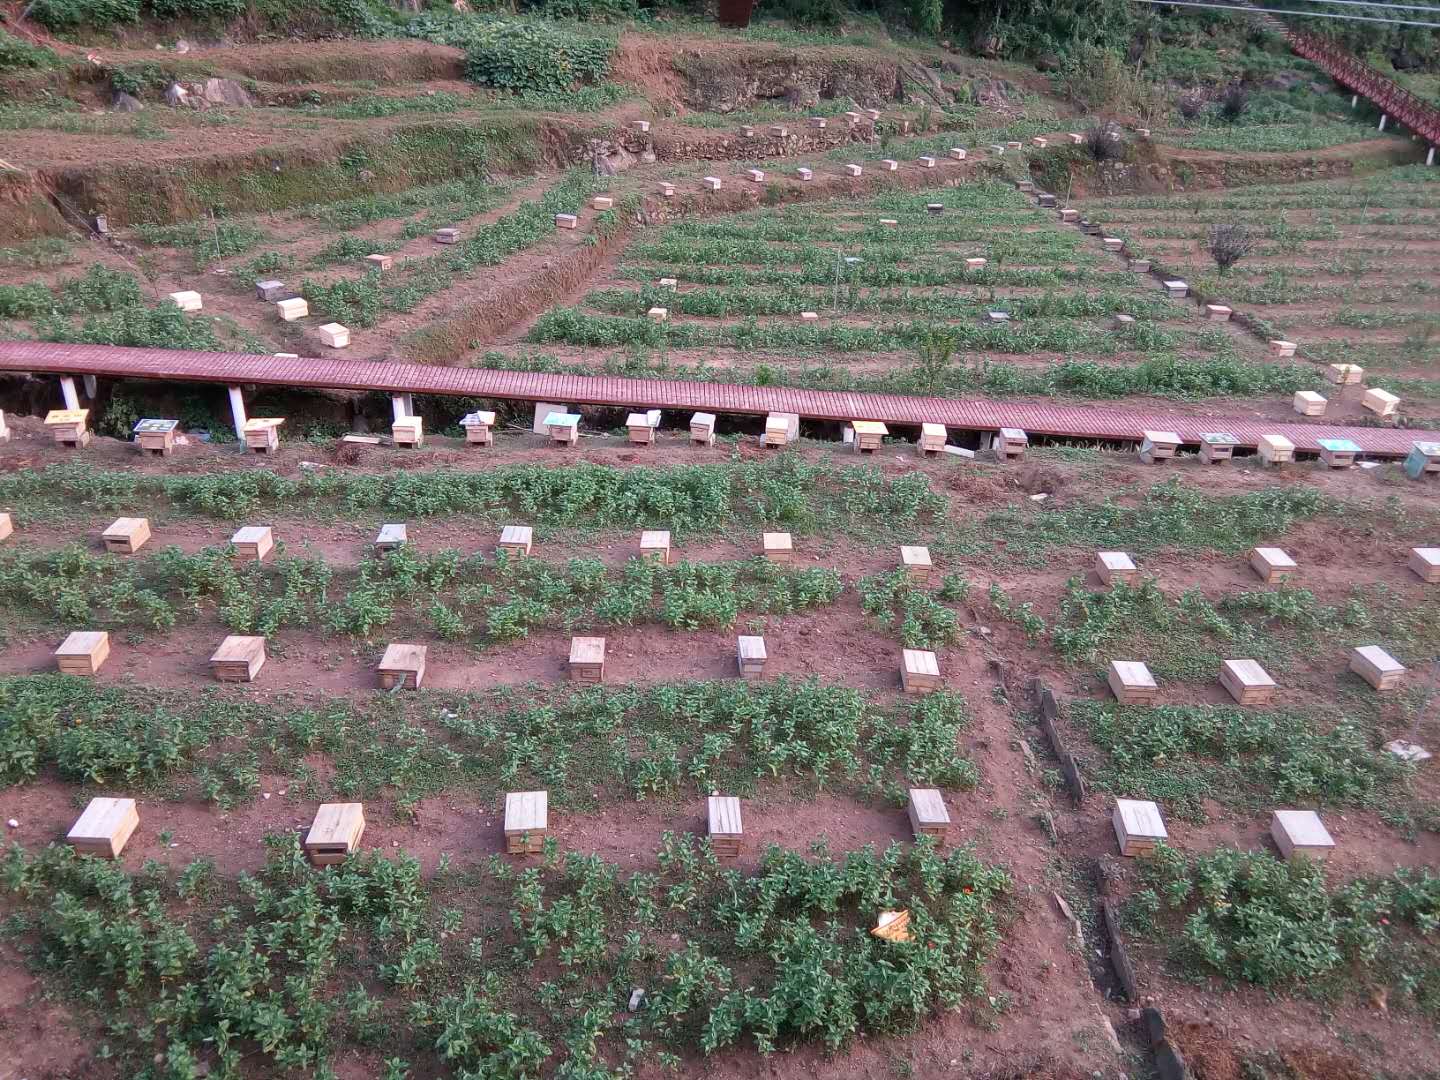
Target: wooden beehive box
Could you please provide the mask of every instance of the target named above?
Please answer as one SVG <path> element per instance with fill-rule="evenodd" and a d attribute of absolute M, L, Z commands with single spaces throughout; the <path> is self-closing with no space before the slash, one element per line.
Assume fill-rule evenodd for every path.
<path fill-rule="evenodd" d="M 949 156 L 955 160 L 964 160 L 968 157 L 966 148 L 960 147 L 953 147 L 949 149 Z"/>
<path fill-rule="evenodd" d="M 809 182 L 813 180 L 813 170 L 805 167 L 799 167 L 796 171 L 798 179 L 804 182 Z"/>
<path fill-rule="evenodd" d="M 1327 366 L 1325 374 L 1328 381 L 1335 385 L 1352 385 L 1359 384 L 1364 375 L 1364 368 L 1358 365 L 1346 363 L 1334 363 Z"/>
<path fill-rule="evenodd" d="M 0 540 L 4 540 L 10 537 L 14 532 L 14 526 L 12 514 L 8 512 L 0 512 Z"/>
<path fill-rule="evenodd" d="M 630 413 L 627 418 L 628 441 L 633 444 L 650 445 L 654 443 L 656 430 L 660 422 L 661 416 L 660 410 L 649 410 L 642 413 Z"/>
<path fill-rule="evenodd" d="M 434 230 L 433 237 L 436 243 L 451 245 L 459 243 L 460 239 L 460 231 L 456 228 L 439 228 Z"/>
<path fill-rule="evenodd" d="M 907 694 L 920 696 L 932 693 L 940 688 L 940 677 L 937 658 L 933 651 L 923 650 L 903 649 L 901 673 L 902 690 Z"/>
<path fill-rule="evenodd" d="M 1382 389 L 1372 388 L 1366 390 L 1361 403 L 1363 407 L 1380 417 L 1389 417 L 1395 415 L 1398 411 L 1400 400 L 1397 396 Z"/>
<path fill-rule="evenodd" d="M 1232 309 L 1228 306 L 1216 304 L 1206 304 L 1204 309 L 1207 321 L 1229 321 L 1233 313 Z"/>
<path fill-rule="evenodd" d="M 1440 472 L 1440 443 L 1414 442 L 1404 464 L 1405 471 L 1411 479 L 1419 479 L 1426 474 Z"/>
<path fill-rule="evenodd" d="M 1335 846 L 1333 838 L 1317 813 L 1312 810 L 1275 810 L 1272 815 L 1271 836 L 1284 859 L 1289 860 L 1297 853 L 1318 859 L 1324 859 Z"/>
<path fill-rule="evenodd" d="M 232 535 L 230 543 L 236 550 L 236 556 L 243 560 L 264 561 L 274 548 L 272 527 L 256 526 L 247 526 L 238 530 Z"/>
<path fill-rule="evenodd" d="M 120 554 L 135 554 L 149 541 L 151 534 L 149 523 L 147 518 L 123 517 L 116 520 L 103 531 L 102 540 L 107 551 Z"/>
<path fill-rule="evenodd" d="M 771 562 L 782 564 L 791 564 L 794 558 L 793 541 L 792 535 L 788 532 L 763 532 L 762 537 L 762 555 Z"/>
<path fill-rule="evenodd" d="M 643 530 L 639 542 L 639 556 L 643 559 L 651 559 L 667 566 L 671 561 L 671 533 L 667 530 Z"/>
<path fill-rule="evenodd" d="M 1237 437 L 1227 432 L 1213 432 L 1201 434 L 1199 460 L 1206 464 L 1223 464 L 1232 460 L 1235 447 L 1238 441 Z"/>
<path fill-rule="evenodd" d="M 330 803 L 319 806 L 302 846 L 312 865 L 321 866 L 341 863 L 350 855 L 357 851 L 365 830 L 363 803 Z"/>
<path fill-rule="evenodd" d="M 884 423 L 871 421 L 858 420 L 853 422 L 854 439 L 856 451 L 862 453 L 873 452 L 881 448 L 884 439 L 888 434 L 888 428 Z"/>
<path fill-rule="evenodd" d="M 398 688 L 418 689 L 422 684 L 425 672 L 428 650 L 426 646 L 414 644 L 392 643 L 388 646 L 377 668 L 381 688 L 387 690 Z"/>
<path fill-rule="evenodd" d="M 369 269 L 375 270 L 383 273 L 391 270 L 393 266 L 393 259 L 391 255 L 380 253 L 376 253 L 365 256 L 364 260 Z"/>
<path fill-rule="evenodd" d="M 710 191 L 719 191 L 722 187 L 722 181 L 720 177 L 708 176 L 703 178 L 702 183 L 705 188 Z"/>
<path fill-rule="evenodd" d="M 1124 552 L 1102 552 L 1097 553 L 1095 566 L 1096 572 L 1102 583 L 1109 585 L 1118 582 L 1133 585 L 1138 579 L 1138 571 L 1130 555 Z"/>
<path fill-rule="evenodd" d="M 552 412 L 545 417 L 544 425 L 554 444 L 564 446 L 575 446 L 578 442 L 578 426 L 580 418 L 578 415 L 559 412 Z"/>
<path fill-rule="evenodd" d="M 523 792 L 509 792 L 506 796 L 504 819 L 504 830 L 507 854 L 540 854 L 543 850 L 543 842 L 548 829 L 548 790 Z"/>
<path fill-rule="evenodd" d="M 1147 430 L 1142 433 L 1142 440 L 1139 455 L 1143 462 L 1151 464 L 1170 459 L 1174 457 L 1181 440 L 1179 434 L 1172 432 Z"/>
<path fill-rule="evenodd" d="M 569 659 L 569 674 L 571 681 L 597 684 L 603 682 L 605 665 L 606 639 L 602 637 L 587 637 L 577 636 L 572 638 Z"/>
<path fill-rule="evenodd" d="M 330 348 L 339 349 L 347 348 L 350 343 L 350 330 L 342 324 L 333 322 L 318 326 L 317 332 L 323 344 Z"/>
<path fill-rule="evenodd" d="M 912 580 L 919 582 L 925 582 L 929 580 L 933 567 L 932 560 L 927 546 L 906 545 L 900 547 L 900 559 L 901 565 Z"/>
<path fill-rule="evenodd" d="M 246 421 L 243 427 L 247 449 L 255 453 L 274 453 L 278 448 L 278 428 L 285 423 L 284 418 L 254 418 Z"/>
<path fill-rule="evenodd" d="M 1440 582 L 1440 548 L 1426 547 L 1411 548 L 1407 565 L 1421 580 L 1427 583 L 1435 583 Z"/>
<path fill-rule="evenodd" d="M 1292 408 L 1298 414 L 1304 416 L 1324 416 L 1328 404 L 1327 399 L 1322 395 L 1314 391 L 1308 391 L 1302 390 L 1295 393 L 1292 400 Z"/>
<path fill-rule="evenodd" d="M 80 854 L 109 858 L 118 858 L 140 822 L 136 801 L 128 798 L 99 797 L 92 799 L 67 834 L 66 841 Z"/>
<path fill-rule="evenodd" d="M 203 309 L 203 298 L 199 292 L 192 290 L 183 290 L 168 294 L 170 301 L 183 312 L 195 312 Z"/>
<path fill-rule="evenodd" d="M 614 209 L 614 197 L 597 195 L 592 198 L 592 208 L 597 211 L 607 211 Z"/>
<path fill-rule="evenodd" d="M 396 419 L 392 422 L 392 438 L 396 447 L 420 448 L 424 441 L 423 418 L 419 416 L 407 416 Z"/>
<path fill-rule="evenodd" d="M 1294 358 L 1297 348 L 1296 343 L 1281 339 L 1273 339 L 1268 342 L 1270 356 L 1274 358 Z"/>
<path fill-rule="evenodd" d="M 764 433 L 761 440 L 763 446 L 774 448 L 782 448 L 798 438 L 799 415 L 794 413 L 769 413 L 766 418 Z"/>
<path fill-rule="evenodd" d="M 405 545 L 408 541 L 408 529 L 405 523 L 386 523 L 381 526 L 374 542 L 375 551 L 383 553 L 393 551 Z"/>
<path fill-rule="evenodd" d="M 880 164 L 883 171 L 889 171 L 893 172 L 898 171 L 899 163 L 897 159 L 882 159 Z M 854 168 L 858 170 L 860 166 L 855 164 Z M 852 175 L 860 175 L 858 171 Z"/>
<path fill-rule="evenodd" d="M 746 171 L 747 178 L 751 181 L 757 183 L 763 182 L 765 178 L 765 174 L 763 170 L 757 169 L 750 169 Z"/>
<path fill-rule="evenodd" d="M 90 434 L 87 425 L 89 409 L 50 410 L 47 414 L 44 424 L 51 432 L 55 443 L 72 448 L 81 448 L 88 445 Z"/>
<path fill-rule="evenodd" d="M 141 419 L 134 425 L 133 432 L 137 444 L 142 453 L 149 453 L 168 457 L 173 453 L 176 432 L 179 424 L 178 420 L 170 419 Z"/>
<path fill-rule="evenodd" d="M 768 657 L 765 642 L 762 636 L 740 635 L 737 640 L 737 655 L 739 676 L 743 679 L 758 679 L 763 677 L 765 663 Z"/>
<path fill-rule="evenodd" d="M 929 455 L 942 452 L 947 442 L 948 436 L 946 427 L 940 423 L 922 423 L 919 447 L 925 454 Z"/>
<path fill-rule="evenodd" d="M 1009 427 L 999 429 L 994 441 L 994 451 L 996 459 L 1003 462 L 1013 458 L 1018 458 L 1023 455 L 1028 445 L 1028 436 L 1024 430 Z"/>
<path fill-rule="evenodd" d="M 496 415 L 493 411 L 478 411 L 467 414 L 461 421 L 461 426 L 465 429 L 466 443 L 471 444 L 488 446 L 493 444 L 493 428 L 495 423 Z"/>
<path fill-rule="evenodd" d="M 290 291 L 283 281 L 271 279 L 255 282 L 256 299 L 263 302 L 277 302 L 285 298 Z"/>
<path fill-rule="evenodd" d="M 1344 468 L 1352 466 L 1361 450 L 1358 444 L 1348 439 L 1321 438 L 1317 440 L 1320 447 L 1320 460 L 1326 466 L 1332 468 Z"/>
<path fill-rule="evenodd" d="M 1267 583 L 1281 582 L 1292 576 L 1298 565 L 1283 549 L 1273 547 L 1255 547 L 1249 554 L 1249 564 L 1261 579 Z"/>
<path fill-rule="evenodd" d="M 513 557 L 525 557 L 531 554 L 533 538 L 533 528 L 528 526 L 512 525 L 503 526 L 498 547 Z"/>
<path fill-rule="evenodd" d="M 1168 280 L 1163 283 L 1167 293 L 1170 298 L 1178 299 L 1185 298 L 1188 294 L 1188 284 L 1182 280 Z"/>
<path fill-rule="evenodd" d="M 713 795 L 709 797 L 707 807 L 708 833 L 715 856 L 723 858 L 733 858 L 739 856 L 743 837 L 740 801 L 738 797 Z"/>
<path fill-rule="evenodd" d="M 1223 660 L 1219 677 L 1220 684 L 1239 705 L 1262 705 L 1272 703 L 1277 685 L 1259 663 L 1251 659 Z"/>
<path fill-rule="evenodd" d="M 917 163 L 921 168 L 932 169 L 936 167 L 936 158 L 932 155 L 922 155 L 917 158 Z"/>
<path fill-rule="evenodd" d="M 1122 856 L 1133 857 L 1152 854 L 1158 844 L 1167 840 L 1168 836 L 1159 808 L 1155 802 L 1147 800 L 1117 799 L 1112 816 L 1112 823 L 1119 847 Z"/>
<path fill-rule="evenodd" d="M 1119 252 L 1123 250 L 1125 242 L 1123 237 L 1102 237 L 1102 243 L 1105 250 L 1112 252 Z"/>
<path fill-rule="evenodd" d="M 933 788 L 910 788 L 908 794 L 907 812 L 914 836 L 918 839 L 922 836 L 930 836 L 937 846 L 944 847 L 950 822 L 950 818 L 940 791 Z"/>
<path fill-rule="evenodd" d="M 1125 331 L 1132 330 L 1136 324 L 1136 320 L 1134 316 L 1124 313 L 1118 313 L 1113 316 L 1112 323 L 1112 328 L 1117 331 Z"/>
<path fill-rule="evenodd" d="M 1127 260 L 1127 267 L 1131 272 L 1145 274 L 1150 272 L 1152 265 L 1152 260 L 1145 258 L 1131 258 Z"/>
<path fill-rule="evenodd" d="M 286 322 L 293 322 L 309 316 L 308 301 L 302 297 L 290 297 L 276 301 L 275 305 L 277 314 L 280 320 Z"/>
<path fill-rule="evenodd" d="M 95 676 L 108 658 L 110 649 L 108 633 L 103 631 L 77 631 L 70 634 L 53 653 L 59 673 L 84 677 Z"/>
<path fill-rule="evenodd" d="M 697 412 L 692 415 L 689 425 L 692 443 L 699 445 L 713 446 L 715 439 L 715 431 L 716 419 L 715 414 L 704 412 Z"/>
<path fill-rule="evenodd" d="M 1158 689 L 1146 663 L 1135 661 L 1112 661 L 1108 668 L 1107 681 L 1115 697 L 1122 705 L 1152 705 L 1158 700 Z"/>
<path fill-rule="evenodd" d="M 1259 437 L 1257 444 L 1257 455 L 1265 466 L 1273 466 L 1293 462 L 1295 450 L 1295 444 L 1286 437 L 1275 434 L 1267 434 Z"/>
<path fill-rule="evenodd" d="M 788 126 L 784 125 L 773 125 L 769 127 L 768 132 L 771 137 L 782 138 L 788 137 Z"/>
<path fill-rule="evenodd" d="M 1377 691 L 1388 691 L 1398 688 L 1406 669 L 1380 646 L 1369 645 L 1355 648 L 1351 654 L 1349 670 L 1361 676 Z"/>
<path fill-rule="evenodd" d="M 212 674 L 218 681 L 237 682 L 251 682 L 266 663 L 265 638 L 260 636 L 231 635 L 225 638 L 210 659 Z"/>

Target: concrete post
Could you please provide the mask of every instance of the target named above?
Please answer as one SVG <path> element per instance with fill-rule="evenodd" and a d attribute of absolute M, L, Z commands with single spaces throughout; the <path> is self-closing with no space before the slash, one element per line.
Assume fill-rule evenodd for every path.
<path fill-rule="evenodd" d="M 1427 166 L 1433 166 L 1434 164 L 1436 152 L 1436 147 L 1433 145 L 1429 148 L 1425 162 Z"/>
<path fill-rule="evenodd" d="M 412 395 L 408 392 L 392 394 L 392 408 L 394 419 L 398 421 L 414 415 Z"/>
<path fill-rule="evenodd" d="M 93 402 L 96 397 L 97 387 L 96 376 L 87 374 L 83 376 L 83 384 L 86 397 Z"/>
<path fill-rule="evenodd" d="M 1352 111 L 1358 107 L 1359 93 L 1352 95 L 1352 100 L 1351 105 Z"/>
<path fill-rule="evenodd" d="M 247 417 L 242 388 L 238 386 L 230 386 L 228 389 L 233 421 L 237 439 L 243 444 L 245 440 L 245 426 Z"/>
<path fill-rule="evenodd" d="M 1381 132 L 1385 131 L 1389 115 L 1382 113 L 1379 123 L 1378 130 Z"/>
<path fill-rule="evenodd" d="M 77 410 L 81 407 L 76 389 L 75 381 L 72 376 L 60 376 L 60 383 L 66 410 Z"/>

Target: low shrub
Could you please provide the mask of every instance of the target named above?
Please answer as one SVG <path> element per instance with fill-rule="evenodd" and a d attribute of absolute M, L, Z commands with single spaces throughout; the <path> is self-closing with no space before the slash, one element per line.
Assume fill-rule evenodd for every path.
<path fill-rule="evenodd" d="M 496 22 L 484 26 L 467 40 L 467 77 L 473 82 L 502 89 L 561 92 L 580 84 L 590 84 L 602 81 L 608 72 L 614 49 L 614 41 L 544 24 Z"/>

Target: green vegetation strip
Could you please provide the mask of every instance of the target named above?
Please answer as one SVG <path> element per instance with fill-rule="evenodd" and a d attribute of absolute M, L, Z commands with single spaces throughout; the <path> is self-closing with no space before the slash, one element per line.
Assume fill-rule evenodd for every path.
<path fill-rule="evenodd" d="M 666 834 L 655 871 L 626 871 L 595 856 L 547 853 L 540 865 L 518 870 L 501 858 L 423 879 L 415 859 L 371 854 L 319 872 L 306 865 L 294 834 L 269 837 L 270 859 L 261 873 L 228 879 L 202 858 L 175 874 L 154 866 L 132 876 L 119 866 L 54 848 L 31 854 L 13 847 L 0 870 L 16 911 L 6 928 L 55 982 L 104 1015 L 105 1051 L 128 1075 L 177 1078 L 318 1066 L 323 1074 L 341 1052 L 385 1053 L 386 1080 L 442 1069 L 485 1080 L 527 1080 L 561 1064 L 564 1076 L 599 1078 L 658 1062 L 679 1070 L 682 1054 L 751 1043 L 766 1052 L 812 1041 L 834 1051 L 856 1038 L 911 1031 L 934 1013 L 984 1001 L 984 968 L 1000 941 L 1011 880 L 966 850 L 939 855 L 929 845 L 808 858 L 771 848 L 755 876 L 721 869 L 706 842 Z M 890 944 L 867 933 L 880 909 L 908 909 L 912 941 Z M 632 986 L 646 988 L 642 1007 L 627 1013 Z"/>
<path fill-rule="evenodd" d="M 1192 976 L 1217 976 L 1223 980 L 1334 1000 L 1363 993 L 1380 994 L 1391 1012 L 1413 1009 L 1432 1019 L 1440 1010 L 1440 960 L 1435 935 L 1440 926 L 1440 877 L 1427 869 L 1400 869 L 1387 876 L 1365 876 L 1337 883 L 1328 882 L 1322 863 L 1302 858 L 1286 863 L 1267 853 L 1228 849 L 1188 856 L 1163 845 L 1141 870 L 1146 887 L 1130 899 L 1125 912 L 1127 924 L 1139 934 L 1164 943 L 1177 970 Z"/>

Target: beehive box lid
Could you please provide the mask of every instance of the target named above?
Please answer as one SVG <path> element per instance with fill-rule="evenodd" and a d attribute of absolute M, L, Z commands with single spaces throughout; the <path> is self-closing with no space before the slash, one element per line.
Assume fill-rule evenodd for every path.
<path fill-rule="evenodd" d="M 263 651 L 266 639 L 262 636 L 230 635 L 223 640 L 211 658 L 211 663 L 247 663 Z"/>
<path fill-rule="evenodd" d="M 364 826 L 363 803 L 325 803 L 319 806 L 304 842 L 305 847 L 347 846 L 353 843 Z"/>
<path fill-rule="evenodd" d="M 1325 438 L 1316 440 L 1322 449 L 1334 453 L 1361 453 L 1361 446 L 1349 439 Z"/>
<path fill-rule="evenodd" d="M 247 526 L 239 529 L 232 535 L 230 543 L 236 546 L 258 544 L 271 537 L 272 531 L 270 527 L 256 526 Z"/>
<path fill-rule="evenodd" d="M 50 410 L 47 414 L 44 422 L 45 426 L 66 426 L 85 423 L 89 413 L 89 408 L 80 409 Z"/>
<path fill-rule="evenodd" d="M 1417 452 L 1426 457 L 1440 457 L 1440 443 L 1426 442 L 1416 442 L 1412 444 L 1412 449 Z"/>
<path fill-rule="evenodd" d="M 931 557 L 928 548 L 924 546 L 901 546 L 901 553 L 902 564 L 906 566 L 927 567 L 932 565 Z"/>
<path fill-rule="evenodd" d="M 950 818 L 941 793 L 937 788 L 911 788 L 908 793 L 910 806 L 917 822 L 926 825 L 949 825 Z"/>
<path fill-rule="evenodd" d="M 1155 688 L 1156 684 L 1152 675 L 1145 663 L 1136 661 L 1111 661 L 1111 669 L 1123 685 L 1129 688 Z"/>
<path fill-rule="evenodd" d="M 423 417 L 416 415 L 412 416 L 407 416 L 394 419 L 392 423 L 392 430 L 399 429 L 412 429 L 417 433 L 421 431 L 423 427 Z"/>
<path fill-rule="evenodd" d="M 67 841 L 109 841 L 128 819 L 137 813 L 136 801 L 130 798 L 96 797 L 90 801 L 67 835 Z"/>
<path fill-rule="evenodd" d="M 101 533 L 103 539 L 127 539 L 134 533 L 143 528 L 148 528 L 148 519 L 136 517 L 123 517 L 117 519 Z"/>
<path fill-rule="evenodd" d="M 475 411 L 464 416 L 460 422 L 462 426 L 468 427 L 473 426 L 494 426 L 496 414 L 492 411 Z"/>
<path fill-rule="evenodd" d="M 1167 445 L 1178 446 L 1181 441 L 1179 434 L 1174 432 L 1146 430 L 1142 432 L 1144 439 L 1154 445 Z"/>
<path fill-rule="evenodd" d="M 73 656 L 88 657 L 99 647 L 108 641 L 108 632 L 98 631 L 79 631 L 70 633 L 53 654 L 57 657 L 69 657 Z"/>
<path fill-rule="evenodd" d="M 646 530 L 641 533 L 640 544 L 641 549 L 658 548 L 669 548 L 671 541 L 671 533 L 667 530 Z"/>
<path fill-rule="evenodd" d="M 660 410 L 650 410 L 646 412 L 629 413 L 627 417 L 627 427 L 646 427 L 653 428 L 658 427 L 660 419 Z"/>
<path fill-rule="evenodd" d="M 1273 814 L 1273 824 L 1281 829 L 1288 838 L 1292 846 L 1298 848 L 1331 848 L 1335 846 L 1334 840 L 1317 812 L 1310 810 L 1275 810 Z"/>
<path fill-rule="evenodd" d="M 716 420 L 715 414 L 706 412 L 697 412 L 692 415 L 690 422 L 692 426 L 714 427 Z"/>
<path fill-rule="evenodd" d="M 1026 442 L 1029 438 L 1024 430 L 1010 427 L 1004 427 L 999 429 L 999 435 L 1005 440 L 1011 442 Z"/>
<path fill-rule="evenodd" d="M 767 659 L 767 653 L 764 638 L 760 636 L 751 636 L 742 635 L 737 638 L 739 660 L 763 661 Z"/>
<path fill-rule="evenodd" d="M 882 436 L 888 435 L 888 427 L 881 422 L 857 420 L 852 423 L 853 430 L 858 434 L 870 434 Z"/>
<path fill-rule="evenodd" d="M 1318 392 L 1306 390 L 1300 390 L 1295 393 L 1295 399 L 1310 404 L 1327 404 L 1327 399 Z"/>
<path fill-rule="evenodd" d="M 1154 801 L 1144 800 L 1116 799 L 1116 813 L 1127 837 L 1157 840 L 1164 840 L 1169 837 L 1158 806 Z"/>
<path fill-rule="evenodd" d="M 1387 391 L 1377 388 L 1371 388 L 1366 390 L 1365 397 L 1385 402 L 1398 403 L 1401 398 Z"/>
<path fill-rule="evenodd" d="M 1173 289 L 1188 288 L 1187 284 L 1184 280 L 1176 279 L 1164 281 L 1164 284 L 1167 289 Z"/>
<path fill-rule="evenodd" d="M 507 525 L 502 528 L 500 540 L 500 545 L 508 545 L 527 546 L 531 544 L 533 537 L 533 527 L 517 525 Z"/>
<path fill-rule="evenodd" d="M 1201 434 L 1201 440 L 1207 444 L 1219 446 L 1223 445 L 1230 446 L 1235 446 L 1238 442 L 1238 437 L 1228 432 L 1211 432 Z"/>
<path fill-rule="evenodd" d="M 769 413 L 766 418 L 766 431 L 776 430 L 781 431 L 788 431 L 792 424 L 798 422 L 798 414 L 790 413 Z"/>
<path fill-rule="evenodd" d="M 179 420 L 171 419 L 148 418 L 139 420 L 132 429 L 134 434 L 165 434 L 175 431 L 179 424 Z"/>
<path fill-rule="evenodd" d="M 944 438 L 948 436 L 947 428 L 944 424 L 926 422 L 922 424 L 922 433 L 924 436 Z"/>
<path fill-rule="evenodd" d="M 426 646 L 417 644 L 391 643 L 387 647 L 379 665 L 380 671 L 413 672 L 421 670 L 425 665 L 428 650 Z"/>
<path fill-rule="evenodd" d="M 916 675 L 939 677 L 938 662 L 934 651 L 925 650 L 903 649 L 903 656 L 904 670 L 911 674 Z"/>
<path fill-rule="evenodd" d="M 1226 669 L 1240 686 L 1248 688 L 1272 688 L 1276 686 L 1275 682 L 1257 661 L 1250 659 L 1225 660 L 1222 666 Z"/>
<path fill-rule="evenodd" d="M 762 537 L 764 551 L 789 551 L 793 550 L 792 534 L 788 532 L 763 532 Z"/>
<path fill-rule="evenodd" d="M 1286 437 L 1276 434 L 1268 434 L 1260 437 L 1259 444 L 1274 451 L 1293 452 L 1295 448 L 1294 443 Z"/>
<path fill-rule="evenodd" d="M 1112 571 L 1135 571 L 1136 567 L 1130 555 L 1125 552 L 1099 552 L 1097 557 L 1100 563 Z"/>
<path fill-rule="evenodd" d="M 528 832 L 542 832 L 548 830 L 548 790 L 521 792 L 509 792 L 506 796 L 504 819 L 504 831 L 507 835 Z"/>
<path fill-rule="evenodd" d="M 1411 549 L 1411 554 L 1425 563 L 1431 566 L 1440 566 L 1440 548 L 1430 547 L 1417 547 Z"/>
<path fill-rule="evenodd" d="M 246 421 L 244 427 L 245 432 L 262 431 L 281 426 L 286 422 L 284 418 L 251 418 Z"/>
<path fill-rule="evenodd" d="M 709 834 L 713 836 L 743 836 L 740 799 L 733 796 L 709 796 L 707 805 L 708 827 Z"/>
<path fill-rule="evenodd" d="M 552 412 L 546 415 L 544 422 L 545 427 L 577 427 L 580 419 L 579 415 L 560 412 Z"/>
<path fill-rule="evenodd" d="M 1271 567 L 1279 569 L 1286 568 L 1295 568 L 1298 564 L 1282 549 L 1274 547 L 1256 547 L 1253 552 Z"/>
<path fill-rule="evenodd" d="M 605 658 L 606 642 L 605 637 L 587 637 L 577 636 L 572 638 L 569 661 L 572 664 L 602 664 Z"/>
<path fill-rule="evenodd" d="M 405 544 L 408 539 L 408 529 L 405 523 L 388 523 L 382 524 L 376 539 L 376 544 Z"/>
<path fill-rule="evenodd" d="M 1375 669 L 1381 675 L 1402 673 L 1407 669 L 1380 646 L 1370 645 L 1358 647 L 1354 650 L 1355 654 L 1361 658 Z"/>

